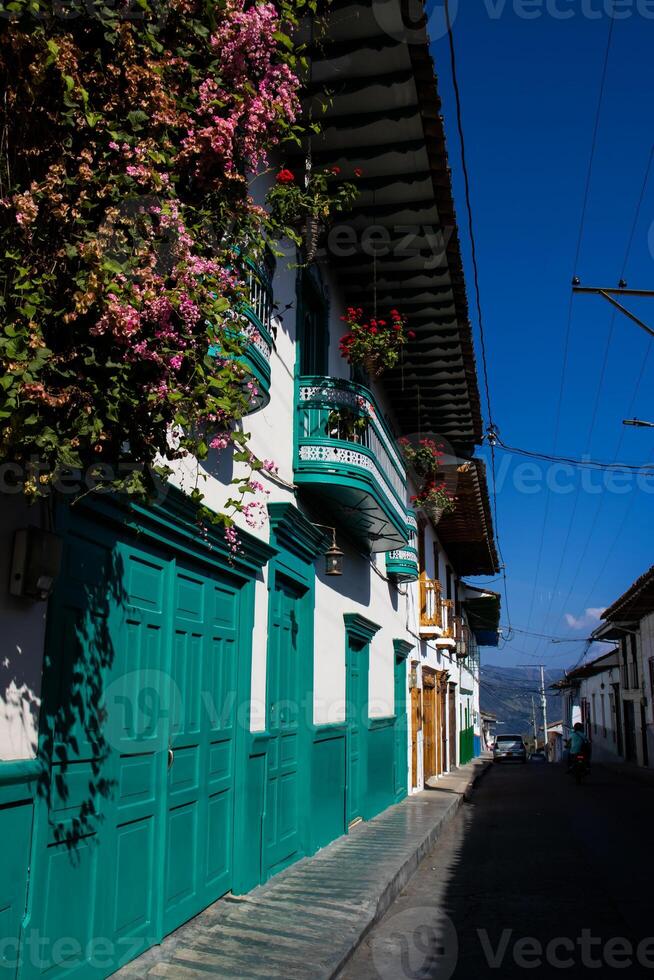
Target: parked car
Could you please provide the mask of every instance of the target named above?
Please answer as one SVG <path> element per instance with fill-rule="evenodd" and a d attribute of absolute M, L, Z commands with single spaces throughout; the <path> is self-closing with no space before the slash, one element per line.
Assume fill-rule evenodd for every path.
<path fill-rule="evenodd" d="M 512 761 L 519 761 L 526 764 L 528 755 L 526 745 L 521 735 L 507 735 L 503 734 L 497 736 L 493 750 L 493 758 L 494 762 Z"/>

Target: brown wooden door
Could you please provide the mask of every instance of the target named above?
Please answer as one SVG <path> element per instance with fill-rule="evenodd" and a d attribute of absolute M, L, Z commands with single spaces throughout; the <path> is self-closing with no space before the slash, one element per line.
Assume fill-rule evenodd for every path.
<path fill-rule="evenodd" d="M 457 760 L 457 740 L 458 736 L 457 727 L 456 698 L 456 684 L 449 684 L 449 717 L 450 721 L 449 728 L 449 761 L 450 769 L 456 768 Z"/>
<path fill-rule="evenodd" d="M 418 783 L 418 734 L 422 727 L 421 696 L 421 691 L 417 687 L 411 688 L 411 707 L 412 729 L 412 787 L 416 787 Z"/>
<path fill-rule="evenodd" d="M 424 776 L 425 781 L 437 773 L 436 750 L 436 706 L 435 673 L 423 669 L 423 742 Z"/>

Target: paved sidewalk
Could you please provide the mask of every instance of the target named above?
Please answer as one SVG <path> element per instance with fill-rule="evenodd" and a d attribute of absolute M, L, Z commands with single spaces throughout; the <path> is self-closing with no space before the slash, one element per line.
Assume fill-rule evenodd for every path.
<path fill-rule="evenodd" d="M 404 800 L 307 859 L 303 859 L 243 897 L 222 898 L 155 947 L 113 976 L 125 980 L 165 977 L 180 980 L 201 980 L 210 977 L 238 980 L 330 980 L 337 974 L 373 924 L 383 915 L 457 811 L 465 795 L 490 764 L 481 758 L 438 780 L 437 785 Z"/>

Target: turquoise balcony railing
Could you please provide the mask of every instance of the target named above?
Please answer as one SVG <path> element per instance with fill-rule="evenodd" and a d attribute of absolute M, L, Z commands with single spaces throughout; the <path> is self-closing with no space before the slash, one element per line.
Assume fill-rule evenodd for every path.
<path fill-rule="evenodd" d="M 246 333 L 249 342 L 243 357 L 243 362 L 253 376 L 257 392 L 251 399 L 251 411 L 254 412 L 266 406 L 270 400 L 271 369 L 270 365 L 273 343 L 270 330 L 273 308 L 273 296 L 271 283 L 266 272 L 247 259 L 245 265 L 249 295 L 249 300 L 241 309 L 247 321 Z"/>
<path fill-rule="evenodd" d="M 417 522 L 414 514 L 411 510 L 406 517 L 408 541 L 402 548 L 388 552 L 386 556 L 386 571 L 388 576 L 399 582 L 417 581 L 419 575 L 418 554 L 416 541 L 417 531 Z"/>
<path fill-rule="evenodd" d="M 372 552 L 387 552 L 404 548 L 408 538 L 406 503 L 406 473 L 403 460 L 396 448 L 394 438 L 371 392 L 364 386 L 342 380 L 317 376 L 304 376 L 299 379 L 297 387 L 297 413 L 295 483 L 318 498 L 334 516 L 335 521 L 346 529 L 350 535 Z"/>

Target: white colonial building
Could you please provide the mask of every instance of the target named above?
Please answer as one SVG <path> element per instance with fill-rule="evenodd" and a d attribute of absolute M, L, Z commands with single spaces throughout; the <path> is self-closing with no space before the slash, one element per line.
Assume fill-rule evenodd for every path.
<path fill-rule="evenodd" d="M 148 506 L 100 495 L 28 510 L 18 496 L 6 496 L 0 516 L 5 589 L 0 595 L 0 832 L 6 845 L 0 864 L 0 919 L 15 956 L 6 968 L 21 980 L 43 975 L 26 949 L 35 930 L 51 943 L 66 936 L 69 952 L 50 966 L 49 978 L 107 975 L 229 891 L 241 894 L 480 752 L 479 645 L 498 643 L 499 597 L 466 581 L 498 570 L 484 465 L 474 454 L 483 434 L 479 394 L 439 99 L 426 34 L 413 30 L 410 46 L 404 38 L 399 0 L 385 4 L 386 29 L 376 21 L 374 5 L 337 6 L 326 44 L 313 53 L 311 85 L 317 102 L 327 87 L 334 93 L 311 151 L 312 166 L 338 166 L 345 176 L 361 168 L 361 197 L 312 262 L 294 251 L 251 269 L 249 366 L 258 388 L 245 424 L 253 454 L 278 468 L 262 472 L 264 519 L 256 529 L 242 523 L 236 554 L 216 527 L 199 528 L 189 492 L 199 486 L 210 509 L 221 511 L 235 469 L 228 453 L 216 451 L 207 463 L 180 462 L 170 483 Z M 381 316 L 397 306 L 416 335 L 397 367 L 376 380 L 352 369 L 339 353 L 343 311 L 351 304 Z M 436 524 L 410 503 L 419 485 L 397 444 L 400 437 L 433 437 L 445 445 L 444 478 L 456 498 L 456 509 Z M 90 965 L 94 936 L 110 945 L 109 965 L 93 972 Z M 305 155 L 284 165 L 305 167 Z"/>

